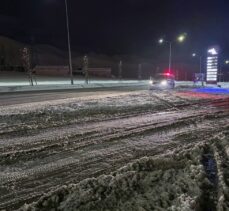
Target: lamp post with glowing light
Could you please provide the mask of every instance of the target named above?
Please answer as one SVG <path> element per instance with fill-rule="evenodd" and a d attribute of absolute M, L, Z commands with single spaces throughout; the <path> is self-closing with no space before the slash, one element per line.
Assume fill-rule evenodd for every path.
<path fill-rule="evenodd" d="M 169 73 L 171 73 L 172 57 L 172 46 L 173 42 L 171 41 L 164 40 L 163 38 L 160 38 L 158 42 L 160 43 L 158 44 L 168 43 L 169 45 Z M 184 33 L 177 37 L 177 41 L 181 43 L 185 41 L 184 40 L 186 39 L 186 33 Z"/>
<path fill-rule="evenodd" d="M 75 84 L 74 83 L 73 78 L 72 61 L 71 48 L 70 32 L 69 25 L 68 7 L 67 0 L 65 0 L 65 4 L 66 16 L 66 25 L 67 29 L 68 45 L 69 61 L 69 69 L 71 81 L 71 85 Z"/>
<path fill-rule="evenodd" d="M 229 60 L 224 60 L 222 64 L 220 65 L 218 66 L 220 66 L 219 70 L 220 70 L 219 78 L 219 82 L 221 82 L 225 80 L 224 74 L 226 77 L 226 74 L 225 69 L 223 72 L 224 65 L 225 67 L 229 65 Z M 222 81 L 220 80 L 223 79 Z"/>
<path fill-rule="evenodd" d="M 168 43 L 169 45 L 169 73 L 171 73 L 171 69 L 172 55 L 172 42 L 171 41 L 167 41 L 161 38 L 160 40 L 159 38 L 159 44 Z"/>
<path fill-rule="evenodd" d="M 227 66 L 229 65 L 229 60 L 226 60 L 225 63 L 226 67 Z M 229 74 L 229 72 L 226 72 L 225 75 Z M 227 79 L 227 76 L 226 77 Z"/>
<path fill-rule="evenodd" d="M 202 73 L 202 56 L 197 55 L 199 54 L 194 53 L 193 52 L 192 57 L 199 57 L 199 73 Z"/>
<path fill-rule="evenodd" d="M 204 77 L 202 73 L 202 56 L 199 55 L 195 53 L 194 54 L 193 52 L 192 57 L 198 57 L 199 59 L 199 78 L 198 76 L 199 80 L 198 78 L 199 81 L 201 77 L 201 83 L 203 87 L 204 85 Z"/>

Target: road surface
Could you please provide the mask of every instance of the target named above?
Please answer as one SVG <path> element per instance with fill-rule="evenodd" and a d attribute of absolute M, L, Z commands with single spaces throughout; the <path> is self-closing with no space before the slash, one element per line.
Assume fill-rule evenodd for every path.
<path fill-rule="evenodd" d="M 102 95 L 111 93 L 116 92 L 120 92 L 142 90 L 147 89 L 147 87 L 145 86 L 139 85 L 141 86 L 131 86 L 121 87 L 99 88 L 93 88 L 93 92 L 91 88 L 77 89 L 61 90 L 43 91 L 39 91 L 15 92 L 1 93 L 0 96 L 0 106 L 12 105 L 17 104 L 36 102 L 53 100 L 60 99 L 64 99 L 82 97 L 91 96 Z"/>
<path fill-rule="evenodd" d="M 2 97 L 0 111 L 0 209 L 11 210 L 17 209 L 24 204 L 36 201 L 44 194 L 70 184 L 75 184 L 87 178 L 95 177 L 115 171 L 128 163 L 145 156 L 155 156 L 171 152 L 181 146 L 203 142 L 207 141 L 220 134 L 224 134 L 229 128 L 229 99 L 227 95 L 212 95 L 196 93 L 185 91 L 156 91 L 152 92 L 146 91 L 112 90 L 114 91 L 101 91 L 93 93 L 60 92 L 12 95 L 10 99 Z"/>

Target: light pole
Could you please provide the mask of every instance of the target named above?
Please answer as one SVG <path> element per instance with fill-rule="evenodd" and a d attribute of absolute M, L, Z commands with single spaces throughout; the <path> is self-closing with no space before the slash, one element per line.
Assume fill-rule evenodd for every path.
<path fill-rule="evenodd" d="M 75 84 L 74 83 L 73 78 L 72 63 L 71 47 L 70 33 L 69 24 L 68 8 L 67 0 L 65 0 L 66 17 L 66 19 L 67 32 L 68 42 L 68 46 L 69 62 L 69 69 L 71 81 L 71 85 Z"/>
<path fill-rule="evenodd" d="M 193 52 L 192 57 L 199 57 L 199 71 L 201 79 L 201 85 L 204 86 L 204 75 L 202 73 L 202 56 L 199 55 L 195 53 L 194 54 Z"/>
<path fill-rule="evenodd" d="M 202 56 L 200 56 L 195 53 L 194 54 L 193 52 L 192 57 L 199 57 L 199 73 L 202 73 Z"/>
<path fill-rule="evenodd" d="M 169 45 L 169 73 L 171 73 L 172 61 L 172 46 L 173 42 L 171 41 L 165 40 L 162 38 L 158 40 L 159 44 L 168 43 Z M 185 38 L 186 39 L 187 34 L 185 33 L 183 34 L 182 34 L 177 37 L 177 41 L 181 43 L 184 42 Z"/>
<path fill-rule="evenodd" d="M 226 60 L 225 63 L 226 67 L 227 66 L 229 65 L 229 60 Z M 227 81 L 227 76 L 228 72 L 227 75 L 225 72 L 226 78 Z M 225 78 L 224 76 L 224 80 L 225 82 Z"/>
<path fill-rule="evenodd" d="M 169 69 L 168 67 L 169 73 L 171 73 L 171 69 L 172 55 L 172 41 L 168 41 L 161 38 L 160 40 L 159 38 L 159 44 L 168 43 L 169 45 Z"/>
<path fill-rule="evenodd" d="M 224 82 L 225 78 L 223 76 L 227 74 L 222 72 L 224 72 L 223 69 L 224 66 L 228 66 L 229 64 L 229 60 L 226 60 L 221 64 L 219 69 L 220 69 L 219 79 L 220 83 L 222 78 Z"/>

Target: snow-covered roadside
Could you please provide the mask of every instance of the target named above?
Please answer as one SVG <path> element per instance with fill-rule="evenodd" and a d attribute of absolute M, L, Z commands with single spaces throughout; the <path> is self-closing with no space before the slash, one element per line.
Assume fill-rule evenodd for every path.
<path fill-rule="evenodd" d="M 177 149 L 174 153 L 162 156 L 155 157 L 144 157 L 130 164 L 109 175 L 103 175 L 97 178 L 87 179 L 77 184 L 73 184 L 68 186 L 64 186 L 58 190 L 49 193 L 43 196 L 38 202 L 23 206 L 19 211 L 60 210 L 72 211 L 77 210 L 81 211 L 92 210 L 132 210 L 136 211 L 153 210 L 183 211 L 194 210 L 202 210 L 204 202 L 202 197 L 205 194 L 201 188 L 203 186 L 208 186 L 210 183 L 205 174 L 204 168 L 201 162 L 203 153 L 206 145 L 202 144 L 191 145 Z"/>
<path fill-rule="evenodd" d="M 226 131 L 217 135 L 210 140 L 206 142 L 179 147 L 174 151 L 167 154 L 154 157 L 145 157 L 128 164 L 117 171 L 109 175 L 103 175 L 96 178 L 87 179 L 77 184 L 73 184 L 62 187 L 43 196 L 36 202 L 29 205 L 25 204 L 19 211 L 44 211 L 49 210 L 72 211 L 77 210 L 81 211 L 98 210 L 118 210 L 122 211 L 127 210 L 139 211 L 154 210 L 182 211 L 201 210 L 229 210 L 228 193 L 228 168 L 225 172 L 225 167 L 228 163 L 228 155 L 222 159 L 223 146 L 228 150 L 229 145 Z M 211 165 L 216 161 L 218 172 L 218 185 L 213 183 L 212 176 L 215 172 L 212 172 Z M 204 165 L 203 156 L 209 156 L 211 149 L 215 160 L 209 160 Z M 213 175 L 215 176 L 217 182 L 217 175 Z"/>

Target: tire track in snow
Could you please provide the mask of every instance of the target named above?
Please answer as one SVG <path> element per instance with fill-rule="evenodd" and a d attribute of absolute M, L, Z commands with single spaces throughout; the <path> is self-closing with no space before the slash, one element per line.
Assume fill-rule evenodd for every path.
<path fill-rule="evenodd" d="M 221 108 L 216 109 L 212 100 L 201 106 L 200 102 L 194 102 L 191 107 L 189 102 L 183 106 L 180 106 L 179 111 L 174 111 L 173 106 L 181 105 L 186 101 L 179 103 L 180 99 L 175 98 L 173 103 L 173 94 L 169 98 L 172 102 L 170 111 L 158 113 L 154 109 L 152 113 L 143 111 L 133 115 L 129 110 L 129 116 L 123 116 L 121 120 L 108 118 L 107 120 L 102 119 L 88 125 L 80 124 L 64 125 L 58 128 L 48 128 L 44 130 L 38 130 L 32 135 L 22 136 L 18 138 L 12 136 L 7 138 L 3 137 L 0 141 L 4 146 L 0 148 L 1 160 L 10 157 L 12 162 L 1 164 L 0 183 L 0 209 L 5 209 L 12 210 L 19 207 L 25 202 L 31 202 L 40 197 L 43 193 L 59 187 L 61 185 L 77 182 L 88 177 L 96 176 L 116 170 L 126 163 L 145 155 L 155 155 L 176 149 L 180 145 L 190 142 L 194 143 L 206 139 L 219 130 L 223 130 L 225 125 L 229 125 L 228 112 L 224 111 L 227 101 L 222 100 L 220 104 Z M 192 135 L 198 132 L 198 136 Z"/>

